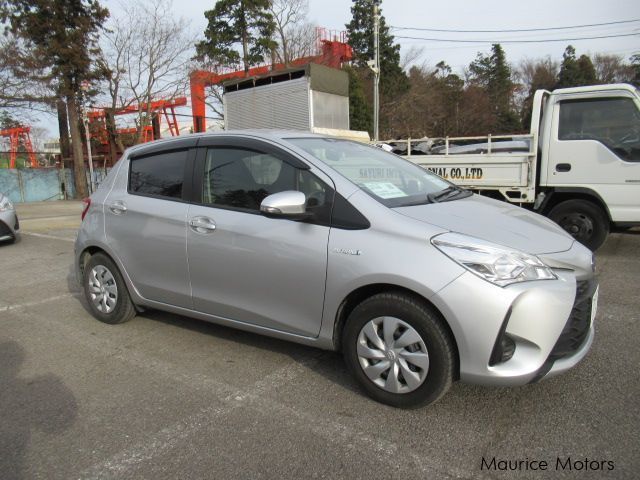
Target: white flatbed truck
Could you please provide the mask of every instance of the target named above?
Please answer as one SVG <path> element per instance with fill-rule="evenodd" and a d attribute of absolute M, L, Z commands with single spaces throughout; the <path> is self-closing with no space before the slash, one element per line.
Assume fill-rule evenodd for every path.
<path fill-rule="evenodd" d="M 552 219 L 588 247 L 595 250 L 603 244 L 611 228 L 626 228 L 640 225 L 640 91 L 627 83 L 560 89 L 551 92 L 544 90 L 535 92 L 530 134 L 522 135 L 395 140 L 384 142 L 404 157 L 463 187 L 531 209 Z"/>

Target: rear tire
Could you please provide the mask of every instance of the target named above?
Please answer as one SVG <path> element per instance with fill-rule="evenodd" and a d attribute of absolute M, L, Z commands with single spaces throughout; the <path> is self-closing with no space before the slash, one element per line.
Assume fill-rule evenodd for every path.
<path fill-rule="evenodd" d="M 357 381 L 374 400 L 391 406 L 403 408 L 416 408 L 433 403 L 442 397 L 451 386 L 455 374 L 456 357 L 452 341 L 440 317 L 426 304 L 405 293 L 391 292 L 374 295 L 356 306 L 349 316 L 343 332 L 342 342 L 346 364 Z"/>
<path fill-rule="evenodd" d="M 548 217 L 559 225 L 570 234 L 578 241 L 593 251 L 597 250 L 605 241 L 609 232 L 609 221 L 605 212 L 597 204 L 584 200 L 568 200 L 560 203 L 552 208 L 549 213 Z"/>
<path fill-rule="evenodd" d="M 136 311 L 129 295 L 126 284 L 119 270 L 113 261 L 103 253 L 97 253 L 89 259 L 84 269 L 83 282 L 83 290 L 91 312 L 96 319 L 108 324 L 117 324 L 126 322 L 136 315 Z"/>

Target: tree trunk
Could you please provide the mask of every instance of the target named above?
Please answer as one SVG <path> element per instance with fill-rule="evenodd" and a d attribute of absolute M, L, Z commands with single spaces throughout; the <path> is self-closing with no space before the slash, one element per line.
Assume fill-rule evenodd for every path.
<path fill-rule="evenodd" d="M 248 32 L 248 27 L 247 23 L 245 6 L 243 2 L 240 2 L 238 27 L 242 30 L 241 39 L 243 55 L 243 62 L 245 75 L 248 75 L 249 69 L 249 65 Z"/>
<path fill-rule="evenodd" d="M 69 120 L 69 124 L 71 136 L 73 155 L 74 176 L 75 184 L 76 198 L 81 199 L 88 196 L 88 190 L 84 163 L 83 146 L 79 123 L 79 118 L 77 105 L 73 94 L 67 96 L 67 101 Z"/>
<path fill-rule="evenodd" d="M 280 34 L 282 43 L 283 57 L 283 63 L 284 63 L 286 69 L 290 66 L 291 59 L 289 57 L 288 40 L 286 39 L 286 35 L 284 31 L 285 30 L 280 30 Z"/>
<path fill-rule="evenodd" d="M 108 141 L 109 149 L 109 156 L 111 165 L 114 165 L 117 161 L 119 157 L 119 147 L 116 129 L 115 118 L 113 113 L 115 109 L 105 109 L 105 121 Z M 124 150 L 123 148 L 120 148 L 120 152 Z"/>
<path fill-rule="evenodd" d="M 67 110 L 67 105 L 63 99 L 59 99 L 56 103 L 58 119 L 58 123 L 60 136 L 60 145 L 62 160 L 70 158 L 71 154 L 70 149 L 69 132 Z"/>
<path fill-rule="evenodd" d="M 248 75 L 249 70 L 248 49 L 248 37 L 246 32 L 243 32 L 242 36 L 243 56 L 243 61 L 245 74 Z"/>

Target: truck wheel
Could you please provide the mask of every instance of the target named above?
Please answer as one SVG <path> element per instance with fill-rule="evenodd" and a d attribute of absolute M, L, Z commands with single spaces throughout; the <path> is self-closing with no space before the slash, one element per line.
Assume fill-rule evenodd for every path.
<path fill-rule="evenodd" d="M 372 398 L 382 403 L 403 408 L 414 408 L 435 402 L 448 390 L 453 380 L 456 362 L 454 348 L 439 316 L 423 303 L 406 294 L 389 292 L 375 295 L 365 300 L 354 309 L 349 316 L 343 334 L 343 351 L 346 363 L 351 373 Z"/>
<path fill-rule="evenodd" d="M 597 250 L 604 242 L 609 232 L 609 221 L 604 211 L 597 205 L 591 202 L 584 200 L 568 200 L 560 203 L 551 209 L 548 216 L 581 243 L 589 248 L 593 251 Z"/>

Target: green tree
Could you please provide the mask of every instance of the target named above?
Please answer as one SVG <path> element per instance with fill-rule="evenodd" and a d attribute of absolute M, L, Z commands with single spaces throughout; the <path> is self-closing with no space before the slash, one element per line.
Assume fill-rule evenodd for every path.
<path fill-rule="evenodd" d="M 460 123 L 460 107 L 464 86 L 464 81 L 457 75 L 453 73 L 451 68 L 445 61 L 440 61 L 436 66 L 432 76 L 430 88 L 433 90 L 441 106 L 441 110 L 444 114 L 440 119 L 438 127 L 434 127 L 434 134 L 438 136 L 454 135 L 459 135 Z"/>
<path fill-rule="evenodd" d="M 8 22 L 7 28 L 15 35 L 34 48 L 39 57 L 48 59 L 59 96 L 66 100 L 69 119 L 69 126 L 73 145 L 74 173 L 77 196 L 82 197 L 87 196 L 87 191 L 80 123 L 79 103 L 83 97 L 82 88 L 83 83 L 98 79 L 93 67 L 93 62 L 98 52 L 97 42 L 99 33 L 109 13 L 107 9 L 102 7 L 98 0 L 57 0 L 53 3 L 49 0 L 4 0 L 0 5 L 0 16 L 3 22 Z"/>
<path fill-rule="evenodd" d="M 558 81 L 555 88 L 564 88 L 589 85 L 597 84 L 597 77 L 595 68 L 589 56 L 583 54 L 577 60 L 575 49 L 570 45 L 566 47 L 558 76 Z"/>
<path fill-rule="evenodd" d="M 19 127 L 21 125 L 19 121 L 12 116 L 11 114 L 6 111 L 2 110 L 0 113 L 0 130 L 8 129 L 13 128 Z"/>
<path fill-rule="evenodd" d="M 595 68 L 590 57 L 584 54 L 579 57 L 577 62 L 581 85 L 593 85 L 597 83 L 597 78 Z"/>
<path fill-rule="evenodd" d="M 408 91 L 409 83 L 406 75 L 400 65 L 400 46 L 394 42 L 394 38 L 390 33 L 384 16 L 380 13 L 379 32 L 380 77 L 380 89 L 383 96 L 392 96 Z M 374 29 L 373 6 L 378 0 L 354 0 L 351 9 L 352 19 L 346 26 L 349 38 L 349 43 L 353 49 L 356 65 L 365 68 L 368 61 L 374 58 Z"/>
<path fill-rule="evenodd" d="M 576 57 L 575 48 L 570 45 L 566 47 L 558 76 L 558 81 L 555 88 L 564 88 L 576 86 L 580 84 L 580 73 Z"/>
<path fill-rule="evenodd" d="M 353 67 L 346 66 L 342 68 L 349 74 L 349 125 L 351 130 L 368 131 L 371 135 L 372 117 L 372 109 L 370 105 L 367 101 L 361 78 Z"/>
<path fill-rule="evenodd" d="M 485 90 L 491 103 L 491 107 L 496 117 L 494 128 L 499 132 L 505 133 L 520 129 L 521 125 L 513 106 L 513 97 L 515 85 L 512 79 L 511 69 L 506 60 L 506 56 L 500 44 L 493 44 L 491 55 L 486 55 L 479 52 L 475 60 L 470 64 L 469 69 L 471 76 L 471 82 Z"/>
<path fill-rule="evenodd" d="M 393 128 L 397 114 L 400 98 L 407 93 L 410 87 L 408 78 L 400 64 L 400 46 L 394 42 L 394 38 L 390 33 L 384 17 L 380 12 L 379 31 L 380 85 L 380 130 L 383 135 L 395 136 Z M 354 55 L 354 64 L 358 67 L 357 72 L 363 81 L 372 82 L 372 74 L 366 63 L 374 58 L 374 22 L 373 9 L 374 3 L 380 4 L 380 0 L 354 0 L 351 8 L 352 18 L 346 26 L 349 38 L 349 43 L 353 49 Z M 370 95 L 366 95 L 370 100 L 372 102 Z M 373 130 L 370 126 L 368 130 Z"/>
<path fill-rule="evenodd" d="M 274 51 L 277 45 L 272 39 L 275 28 L 273 17 L 269 11 L 271 0 L 218 0 L 213 9 L 205 12 L 208 23 L 204 33 L 206 39 L 196 44 L 197 57 L 201 60 L 207 59 L 221 65 L 234 66 L 241 63 L 246 73 L 251 66 L 265 61 L 265 55 Z M 235 48 L 239 43 L 243 53 L 238 52 Z"/>

